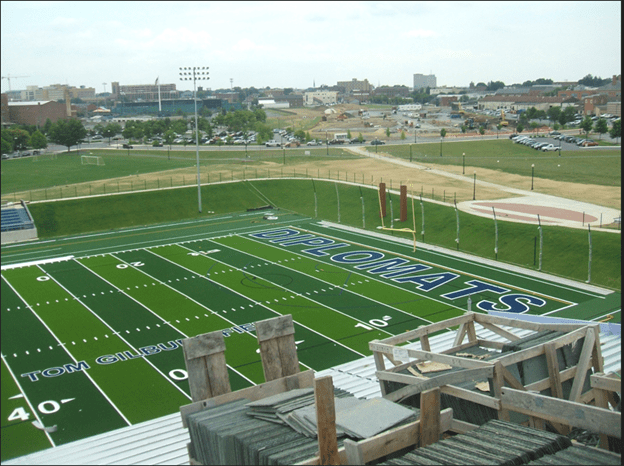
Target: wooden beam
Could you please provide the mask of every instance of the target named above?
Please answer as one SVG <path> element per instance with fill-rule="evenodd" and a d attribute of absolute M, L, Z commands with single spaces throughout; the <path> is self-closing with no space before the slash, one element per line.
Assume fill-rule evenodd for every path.
<path fill-rule="evenodd" d="M 292 319 L 292 315 L 285 315 L 256 322 L 255 325 L 257 338 L 259 342 L 287 335 L 294 334 L 294 327 Z"/>
<path fill-rule="evenodd" d="M 480 426 L 478 425 L 459 420 L 453 418 L 450 428 L 447 430 L 457 433 L 465 433 L 476 429 Z"/>
<path fill-rule="evenodd" d="M 294 326 L 291 314 L 277 317 L 256 322 L 255 325 L 257 338 L 259 343 L 263 369 L 266 382 L 287 376 L 292 375 L 299 372 L 299 365 L 294 336 Z"/>
<path fill-rule="evenodd" d="M 369 463 L 383 456 L 389 455 L 405 448 L 419 444 L 420 429 L 421 419 L 414 422 L 388 430 L 375 436 L 357 442 L 358 448 L 361 452 L 364 463 Z M 452 426 L 456 421 L 453 418 L 453 413 L 451 407 L 440 411 L 440 429 L 439 434 L 451 430 Z M 344 464 L 354 464 L 345 456 L 347 439 L 344 447 L 339 448 L 339 454 Z M 296 464 L 299 465 L 315 465 L 319 464 L 319 458 L 315 457 Z M 460 421 L 460 427 L 473 426 Z"/>
<path fill-rule="evenodd" d="M 379 380 L 385 380 L 402 383 L 415 386 L 416 391 L 411 394 L 414 394 L 445 385 L 461 383 L 473 380 L 481 380 L 491 378 L 494 372 L 494 366 L 490 365 L 489 367 L 461 370 L 434 376 L 430 374 L 427 379 L 420 378 L 409 375 L 386 372 L 376 371 L 376 375 Z"/>
<path fill-rule="evenodd" d="M 183 349 L 192 401 L 198 401 L 227 393 L 231 391 L 228 372 L 225 357 L 225 345 L 222 331 L 216 331 L 181 340 Z"/>
<path fill-rule="evenodd" d="M 621 379 L 616 376 L 610 376 L 603 373 L 597 373 L 590 376 L 590 381 L 591 387 L 612 392 L 621 392 L 622 382 L 621 384 Z"/>
<path fill-rule="evenodd" d="M 420 426 L 421 430 L 420 441 L 420 446 L 423 447 L 436 443 L 439 439 L 440 435 L 440 388 L 435 388 L 421 392 L 420 401 L 420 418 L 421 422 Z"/>
<path fill-rule="evenodd" d="M 446 385 L 441 387 L 441 392 L 445 394 L 476 403 L 497 410 L 501 410 L 501 402 L 499 399 L 486 395 L 452 385 Z"/>
<path fill-rule="evenodd" d="M 484 361 L 465 358 L 449 355 L 405 348 L 409 357 L 426 361 L 428 360 L 448 364 L 454 367 L 459 367 L 467 369 L 491 367 L 492 363 Z M 392 355 L 393 350 L 393 346 L 377 342 L 369 342 L 369 348 L 373 351 Z"/>
<path fill-rule="evenodd" d="M 314 379 L 314 389 L 318 434 L 319 454 L 319 464 L 324 465 L 337 465 L 341 464 L 337 446 L 335 405 L 334 396 L 334 388 L 331 375 Z"/>
<path fill-rule="evenodd" d="M 425 334 L 420 337 L 420 341 L 422 350 L 430 352 L 431 350 L 430 345 L 429 338 L 428 334 Z"/>
<path fill-rule="evenodd" d="M 385 344 L 394 345 L 419 338 L 423 335 L 429 334 L 456 326 L 469 321 L 474 320 L 475 313 L 466 313 L 464 315 L 449 319 L 412 330 L 404 333 L 381 340 L 378 342 Z"/>
<path fill-rule="evenodd" d="M 499 401 L 501 397 L 501 391 L 504 385 L 505 377 L 504 371 L 507 371 L 500 361 L 496 361 L 494 365 L 493 382 L 493 388 L 495 399 L 496 397 Z M 509 421 L 510 419 L 509 412 L 505 409 L 498 410 L 498 420 Z"/>
<path fill-rule="evenodd" d="M 298 388 L 307 388 L 313 386 L 314 374 L 314 370 L 308 370 L 290 376 L 268 382 L 218 396 L 186 405 L 182 406 L 180 410 L 182 416 L 183 426 L 187 428 L 186 421 L 186 417 L 191 414 L 208 408 L 244 398 L 254 401 L 288 391 L 289 387 Z"/>
<path fill-rule="evenodd" d="M 561 324 L 537 323 L 510 318 L 489 315 L 485 314 L 475 313 L 475 321 L 481 324 L 483 322 L 530 330 L 537 331 L 549 330 L 565 332 L 571 332 L 585 326 L 584 324 Z"/>
<path fill-rule="evenodd" d="M 558 357 L 556 351 L 557 351 L 552 343 L 545 343 L 545 353 L 550 382 L 551 396 L 556 398 L 563 399 L 563 393 L 560 374 Z"/>
<path fill-rule="evenodd" d="M 621 438 L 621 413 L 600 408 L 537 394 L 504 387 L 502 391 L 502 406 L 513 411 L 572 426 L 600 434 L 602 433 Z"/>
<path fill-rule="evenodd" d="M 363 451 L 360 445 L 355 441 L 351 439 L 346 438 L 343 443 L 346 455 L 347 464 L 352 465 L 365 465 Z"/>
<path fill-rule="evenodd" d="M 496 349 L 501 351 L 506 344 L 507 343 L 494 341 L 489 340 L 477 339 L 477 345 L 483 347 Z"/>
<path fill-rule="evenodd" d="M 595 334 L 595 329 L 589 328 L 586 334 L 585 339 L 577 365 L 577 371 L 572 384 L 569 400 L 575 402 L 580 399 L 581 394 L 587 373 L 590 366 L 592 353 L 594 352 Z"/>
<path fill-rule="evenodd" d="M 465 322 L 461 324 L 456 333 L 456 335 L 452 346 L 455 347 L 461 344 L 463 341 L 467 332 L 467 322 Z"/>
<path fill-rule="evenodd" d="M 498 326 L 488 322 L 479 321 L 477 320 L 478 323 L 485 328 L 505 338 L 510 341 L 515 341 L 521 338 L 520 337 L 504 329 L 503 329 Z"/>

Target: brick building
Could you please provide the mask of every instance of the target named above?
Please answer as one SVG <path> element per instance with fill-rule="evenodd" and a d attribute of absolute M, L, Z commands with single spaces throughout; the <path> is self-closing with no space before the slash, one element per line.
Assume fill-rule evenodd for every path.
<path fill-rule="evenodd" d="M 9 123 L 34 125 L 38 127 L 43 127 L 48 117 L 54 123 L 59 120 L 68 118 L 67 104 L 51 101 L 21 102 L 7 102 L 3 93 L 2 102 L 2 123 Z M 76 111 L 72 109 L 71 112 L 73 117 Z M 4 119 L 6 114 L 8 117 L 8 121 Z"/>

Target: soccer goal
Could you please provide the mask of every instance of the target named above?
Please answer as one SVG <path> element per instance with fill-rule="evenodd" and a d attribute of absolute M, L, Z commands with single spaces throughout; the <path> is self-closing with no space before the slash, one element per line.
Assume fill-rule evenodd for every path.
<path fill-rule="evenodd" d="M 81 155 L 81 164 L 84 165 L 92 164 L 93 165 L 105 165 L 105 164 L 102 157 L 100 156 L 85 155 Z"/>

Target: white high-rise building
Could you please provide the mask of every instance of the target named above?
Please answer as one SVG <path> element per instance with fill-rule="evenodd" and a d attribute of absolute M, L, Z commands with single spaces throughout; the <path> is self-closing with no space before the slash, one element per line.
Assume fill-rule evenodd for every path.
<path fill-rule="evenodd" d="M 414 91 L 424 88 L 428 87 L 433 88 L 437 87 L 437 80 L 434 74 L 431 75 L 415 74 L 413 76 L 414 87 Z"/>

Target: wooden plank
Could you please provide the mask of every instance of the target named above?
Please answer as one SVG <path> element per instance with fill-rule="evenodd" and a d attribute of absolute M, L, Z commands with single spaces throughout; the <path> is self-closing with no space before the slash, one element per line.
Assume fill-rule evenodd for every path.
<path fill-rule="evenodd" d="M 375 352 L 374 351 L 373 356 L 377 371 L 384 371 L 385 369 L 385 364 L 383 358 L 383 353 Z M 381 395 L 382 393 L 382 397 L 385 397 L 387 392 L 385 385 L 383 381 L 379 380 Z"/>
<path fill-rule="evenodd" d="M 501 396 L 501 391 L 505 381 L 505 373 L 506 369 L 499 360 L 494 365 L 493 384 L 494 396 L 499 400 Z M 498 420 L 509 421 L 510 419 L 509 412 L 505 409 L 500 409 L 498 412 Z"/>
<path fill-rule="evenodd" d="M 551 396 L 562 399 L 563 397 L 563 393 L 560 375 L 559 363 L 555 347 L 553 343 L 545 343 L 545 353 L 547 364 L 550 382 Z"/>
<path fill-rule="evenodd" d="M 592 352 L 592 356 L 594 373 L 602 373 L 604 370 L 604 361 L 602 355 L 600 340 L 600 326 L 598 325 L 593 326 L 595 338 L 594 348 Z"/>
<path fill-rule="evenodd" d="M 363 439 L 357 443 L 361 450 L 363 455 L 364 462 L 368 463 L 382 457 L 419 443 L 420 427 L 420 419 L 414 422 L 394 428 L 367 439 Z M 440 412 L 440 434 L 450 430 L 454 421 L 452 409 L 448 408 Z M 315 457 L 297 464 L 299 465 L 315 465 L 319 464 L 319 458 Z M 338 450 L 343 464 L 353 464 L 347 460 L 344 446 Z"/>
<path fill-rule="evenodd" d="M 478 428 L 478 425 L 459 420 L 453 418 L 450 428 L 447 430 L 457 433 L 464 433 L 469 432 Z"/>
<path fill-rule="evenodd" d="M 346 438 L 343 443 L 346 455 L 347 460 L 347 464 L 352 465 L 363 465 L 365 464 L 363 452 L 361 446 L 359 446 L 357 442 L 351 439 Z"/>
<path fill-rule="evenodd" d="M 340 459 L 338 455 L 338 451 L 336 431 L 335 417 L 334 388 L 331 375 L 314 379 L 314 388 L 319 448 L 319 464 L 324 465 L 336 465 L 340 464 Z"/>
<path fill-rule="evenodd" d="M 209 383 L 204 358 L 195 358 L 185 361 L 187 370 L 189 386 L 192 401 L 194 402 L 213 397 Z"/>
<path fill-rule="evenodd" d="M 477 339 L 477 345 L 483 347 L 496 349 L 501 351 L 506 344 L 507 343 L 488 340 Z"/>
<path fill-rule="evenodd" d="M 509 318 L 477 313 L 474 320 L 480 324 L 483 322 L 499 325 L 536 331 L 551 330 L 565 332 L 570 332 L 586 326 L 582 324 L 553 324 L 537 323 Z"/>
<path fill-rule="evenodd" d="M 511 387 L 520 390 L 524 390 L 526 389 L 522 384 L 506 367 L 501 365 L 502 367 L 501 371 L 504 379 Z"/>
<path fill-rule="evenodd" d="M 411 358 L 423 360 L 428 360 L 448 364 L 454 367 L 459 367 L 469 369 L 487 367 L 491 367 L 492 363 L 484 361 L 470 359 L 438 353 L 436 353 L 405 348 Z M 369 348 L 373 351 L 386 354 L 392 354 L 393 346 L 377 342 L 369 342 Z"/>
<path fill-rule="evenodd" d="M 421 348 L 425 351 L 431 352 L 429 337 L 428 334 L 425 334 L 420 337 Z"/>
<path fill-rule="evenodd" d="M 209 333 L 198 335 L 194 337 L 190 337 L 182 340 L 182 343 L 185 359 L 194 359 L 225 351 L 224 337 L 222 331 L 215 331 Z"/>
<path fill-rule="evenodd" d="M 282 377 L 292 375 L 299 372 L 299 364 L 296 346 L 293 333 L 285 336 L 276 338 L 278 345 L 279 354 L 282 368 Z"/>
<path fill-rule="evenodd" d="M 388 372 L 376 371 L 376 376 L 381 380 L 385 380 L 413 385 L 417 386 L 422 391 L 449 384 L 460 383 L 473 380 L 481 380 L 493 377 L 494 365 L 487 367 L 463 370 L 437 375 L 429 375 L 427 379 L 418 378 L 410 375 Z"/>
<path fill-rule="evenodd" d="M 437 442 L 440 436 L 440 388 L 435 388 L 433 389 L 422 392 L 420 398 L 420 418 L 421 422 L 420 426 L 421 430 L 420 441 L 420 447 L 424 447 Z"/>
<path fill-rule="evenodd" d="M 272 339 L 259 342 L 261 358 L 265 380 L 268 382 L 282 377 L 282 369 L 278 345 L 276 339 Z"/>
<path fill-rule="evenodd" d="M 596 407 L 602 408 L 604 409 L 608 409 L 608 403 L 606 394 L 606 390 L 599 389 L 594 387 L 593 389 L 595 397 L 595 403 Z M 600 440 L 599 444 L 600 448 L 609 450 L 608 443 L 608 436 L 605 434 L 600 434 Z"/>
<path fill-rule="evenodd" d="M 205 357 L 206 367 L 211 394 L 212 397 L 231 392 L 228 369 L 226 364 L 225 353 L 217 353 Z M 200 398 L 194 401 L 202 400 Z"/>
<path fill-rule="evenodd" d="M 488 322 L 479 321 L 477 320 L 478 323 L 485 328 L 505 338 L 510 341 L 515 341 L 521 338 L 520 337 L 506 330 L 501 328 L 498 326 Z"/>
<path fill-rule="evenodd" d="M 222 404 L 244 398 L 254 401 L 281 393 L 287 391 L 287 385 L 293 386 L 297 388 L 307 388 L 313 386 L 314 374 L 314 370 L 308 370 L 290 376 L 250 387 L 186 405 L 182 406 L 180 410 L 182 416 L 183 426 L 187 428 L 185 419 L 189 415 L 207 408 L 218 406 Z"/>
<path fill-rule="evenodd" d="M 607 376 L 603 373 L 597 373 L 590 376 L 590 383 L 593 388 L 614 392 L 621 392 L 621 388 L 622 384 L 620 378 L 615 378 L 618 376 Z"/>
<path fill-rule="evenodd" d="M 595 329 L 591 328 L 588 328 L 586 334 L 585 339 L 577 365 L 577 371 L 572 384 L 569 399 L 571 401 L 578 401 L 580 397 L 588 370 L 590 366 L 592 353 L 593 353 L 595 340 Z"/>
<path fill-rule="evenodd" d="M 282 336 L 294 334 L 294 326 L 291 314 L 255 322 L 255 326 L 258 342 L 260 342 Z"/>
<path fill-rule="evenodd" d="M 548 421 L 552 421 L 588 430 L 600 434 L 602 433 L 621 438 L 621 413 L 603 409 L 566 400 L 562 400 L 538 394 L 525 392 L 505 387 L 502 390 L 502 406 L 513 411 L 533 416 L 537 416 Z"/>
<path fill-rule="evenodd" d="M 491 396 L 479 393 L 452 385 L 446 385 L 441 387 L 441 392 L 452 396 L 479 404 L 497 410 L 497 411 L 501 409 L 501 401 Z"/>
<path fill-rule="evenodd" d="M 475 328 L 474 321 L 471 321 L 467 323 L 467 330 L 468 338 L 469 342 L 476 342 L 477 338 Z"/>
<path fill-rule="evenodd" d="M 467 322 L 461 324 L 456 333 L 456 335 L 452 346 L 454 347 L 460 345 L 464 339 L 467 332 Z"/>
<path fill-rule="evenodd" d="M 412 330 L 399 335 L 394 336 L 378 341 L 381 343 L 391 345 L 395 345 L 399 343 L 403 343 L 409 340 L 417 339 L 424 335 L 433 333 L 437 331 L 453 327 L 469 321 L 474 320 L 474 313 L 466 313 L 464 315 L 449 319 Z"/>

